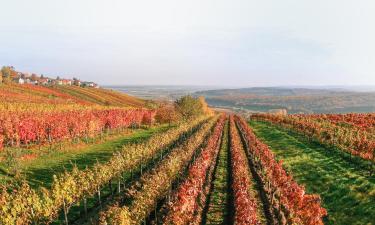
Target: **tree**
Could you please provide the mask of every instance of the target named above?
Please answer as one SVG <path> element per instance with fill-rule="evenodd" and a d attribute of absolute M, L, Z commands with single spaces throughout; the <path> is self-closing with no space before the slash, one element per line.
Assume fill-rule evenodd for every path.
<path fill-rule="evenodd" d="M 179 117 L 178 113 L 176 111 L 174 106 L 166 103 L 167 104 L 164 104 L 160 107 L 158 108 L 156 112 L 155 119 L 158 123 L 168 123 L 169 125 L 174 122 L 178 121 Z"/>
<path fill-rule="evenodd" d="M 199 99 L 191 96 L 189 95 L 185 96 L 184 96 L 179 99 L 175 101 L 175 106 L 177 111 L 181 116 L 184 120 L 188 120 L 199 116 L 200 115 L 204 114 L 203 106 Z"/>
<path fill-rule="evenodd" d="M 11 73 L 12 75 L 11 71 L 13 69 L 11 69 L 12 67 L 7 66 L 3 66 L 1 70 L 3 79 L 4 84 L 5 83 L 10 83 L 11 81 Z"/>
<path fill-rule="evenodd" d="M 0 71 L 0 84 L 2 84 L 3 80 L 3 75 L 1 69 Z"/>
<path fill-rule="evenodd" d="M 16 71 L 15 70 L 13 66 L 8 67 L 10 68 L 10 75 L 11 79 L 14 79 L 18 77 L 18 72 Z"/>
<path fill-rule="evenodd" d="M 31 77 L 32 82 L 33 81 L 37 81 L 38 79 L 37 75 L 36 74 L 32 74 Z"/>

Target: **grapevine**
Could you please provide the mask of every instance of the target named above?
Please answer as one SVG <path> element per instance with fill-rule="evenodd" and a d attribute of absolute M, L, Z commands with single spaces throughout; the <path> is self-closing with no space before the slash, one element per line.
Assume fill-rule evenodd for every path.
<path fill-rule="evenodd" d="M 250 192 L 250 186 L 252 182 L 250 178 L 250 171 L 246 156 L 235 124 L 233 116 L 230 116 L 230 144 L 232 176 L 232 186 L 234 198 L 234 205 L 235 211 L 234 220 L 234 224 L 242 225 L 251 224 L 258 224 L 259 222 L 257 216 L 257 203 L 254 197 Z"/>
<path fill-rule="evenodd" d="M 168 206 L 166 218 L 164 222 L 166 224 L 200 224 L 201 220 L 201 215 L 207 194 L 209 186 L 212 176 L 214 165 L 214 161 L 218 153 L 220 145 L 219 145 L 221 136 L 223 131 L 224 121 L 225 117 L 222 116 L 209 140 L 207 145 L 196 160 L 188 170 L 188 174 L 186 179 L 179 187 Z"/>
<path fill-rule="evenodd" d="M 75 167 L 72 171 L 63 173 L 59 175 L 55 175 L 51 190 L 42 189 L 34 191 L 29 186 L 25 185 L 20 188 L 14 188 L 13 194 L 9 194 L 4 188 L 0 193 L 0 198 L 2 202 L 0 206 L 0 224 L 14 224 L 16 220 L 30 221 L 47 224 L 54 220 L 62 209 L 67 212 L 72 205 L 86 198 L 100 193 L 101 188 L 110 181 L 115 178 L 121 176 L 122 173 L 133 170 L 149 160 L 165 148 L 173 143 L 182 135 L 202 123 L 207 118 L 200 118 L 189 124 L 183 124 L 162 134 L 157 134 L 145 142 L 140 143 L 136 143 L 123 149 L 117 153 L 105 163 L 98 163 L 91 168 L 79 170 Z M 19 198 L 24 199 L 32 199 L 32 203 L 17 211 L 12 207 Z M 9 218 L 3 221 L 2 218 Z M 22 196 L 18 193 L 24 193 Z"/>
<path fill-rule="evenodd" d="M 301 224 L 314 225 L 323 224 L 322 219 L 327 213 L 325 209 L 321 207 L 320 203 L 321 201 L 319 195 L 314 195 L 306 194 L 303 186 L 298 185 L 294 180 L 292 176 L 286 173 L 282 166 L 282 162 L 276 161 L 274 155 L 268 147 L 268 146 L 259 141 L 251 129 L 243 119 L 237 116 L 236 117 L 236 121 L 241 131 L 246 142 L 248 152 L 257 168 L 260 168 L 265 187 L 271 197 L 270 201 L 278 211 L 279 217 L 278 217 L 281 223 Z"/>
<path fill-rule="evenodd" d="M 173 182 L 182 172 L 184 167 L 186 167 L 196 150 L 202 143 L 217 119 L 216 118 L 205 124 L 201 129 L 185 142 L 182 146 L 178 147 L 153 170 L 143 176 L 140 182 L 129 189 L 131 204 L 127 206 L 121 206 L 117 205 L 109 207 L 107 211 L 101 213 L 100 224 L 139 224 L 144 220 L 155 207 L 158 201 L 170 191 Z"/>

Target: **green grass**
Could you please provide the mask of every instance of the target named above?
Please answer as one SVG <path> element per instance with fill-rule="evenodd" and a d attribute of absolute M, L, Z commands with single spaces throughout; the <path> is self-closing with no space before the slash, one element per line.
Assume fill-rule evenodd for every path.
<path fill-rule="evenodd" d="M 325 224 L 362 224 L 375 224 L 375 176 L 370 177 L 366 176 L 367 171 L 361 169 L 348 160 L 343 158 L 341 154 L 316 143 L 311 142 L 299 135 L 285 130 L 269 123 L 257 121 L 252 121 L 251 124 L 257 136 L 270 146 L 278 160 L 282 160 L 285 169 L 291 172 L 296 181 L 306 187 L 307 193 L 313 193 L 320 194 L 323 202 L 323 206 L 327 209 L 328 215 L 325 219 Z"/>
<path fill-rule="evenodd" d="M 129 134 L 117 137 L 98 144 L 91 144 L 80 148 L 76 150 L 74 145 L 63 151 L 56 151 L 49 154 L 43 155 L 31 161 L 22 163 L 21 168 L 22 172 L 26 175 L 26 178 L 32 187 L 44 186 L 49 187 L 53 180 L 53 174 L 63 173 L 66 170 L 71 170 L 74 164 L 80 169 L 93 166 L 97 162 L 105 162 L 112 156 L 114 152 L 122 148 L 122 146 L 139 141 L 145 140 L 156 133 L 165 131 L 169 128 L 166 126 L 160 126 L 147 129 L 138 129 Z"/>
<path fill-rule="evenodd" d="M 229 198 L 228 194 L 229 186 L 228 155 L 228 122 L 225 126 L 220 150 L 216 167 L 212 189 L 210 195 L 207 213 L 205 217 L 205 224 L 212 225 L 227 224 L 229 215 L 228 204 Z"/>

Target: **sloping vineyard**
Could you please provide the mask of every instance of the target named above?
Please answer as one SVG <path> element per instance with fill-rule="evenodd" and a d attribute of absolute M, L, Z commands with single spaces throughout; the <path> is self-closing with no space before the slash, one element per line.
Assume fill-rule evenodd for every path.
<path fill-rule="evenodd" d="M 132 107 L 145 107 L 145 101 L 141 99 L 122 93 L 102 88 L 85 88 L 76 86 L 62 85 L 61 86 L 57 85 L 46 86 L 26 84 L 18 85 L 20 84 L 11 83 L 13 84 L 2 84 L 0 87 L 0 110 L 3 104 L 8 103 L 19 103 L 26 104 L 31 103 L 44 106 L 37 108 L 42 108 L 46 105 L 58 105 L 82 107 L 83 106 L 95 106 L 99 105 L 103 106 Z"/>

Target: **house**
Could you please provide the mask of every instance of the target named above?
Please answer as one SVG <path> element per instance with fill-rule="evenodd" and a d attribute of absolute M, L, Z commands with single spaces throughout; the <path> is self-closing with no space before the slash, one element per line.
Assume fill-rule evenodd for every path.
<path fill-rule="evenodd" d="M 31 78 L 31 74 L 27 72 L 21 74 L 25 77 L 23 78 Z"/>
<path fill-rule="evenodd" d="M 92 82 L 82 82 L 82 86 L 87 87 L 92 87 L 97 88 L 98 86 L 96 83 Z"/>
<path fill-rule="evenodd" d="M 57 80 L 53 79 L 52 80 L 51 78 L 49 83 L 52 85 L 57 85 Z"/>
<path fill-rule="evenodd" d="M 81 87 L 84 87 L 99 88 L 98 84 L 94 83 L 95 82 L 87 81 L 83 82 L 76 78 L 71 79 L 67 79 L 61 78 L 58 75 L 56 79 L 54 79 L 47 77 L 46 77 L 42 74 L 40 76 L 34 73 L 27 73 L 23 72 L 13 71 L 13 76 L 11 76 L 11 80 L 15 83 L 22 84 L 43 85 L 69 85 L 69 86 L 73 85 Z"/>
<path fill-rule="evenodd" d="M 38 83 L 38 81 L 37 80 L 33 80 L 30 78 L 22 78 L 24 79 L 24 83 L 27 84 L 37 85 Z"/>
<path fill-rule="evenodd" d="M 63 79 L 62 82 L 63 80 L 63 85 L 72 85 L 72 80 L 68 79 Z"/>
<path fill-rule="evenodd" d="M 73 81 L 69 79 L 59 79 L 58 81 L 57 79 L 57 84 L 60 85 L 72 85 L 72 83 Z"/>
<path fill-rule="evenodd" d="M 40 78 L 39 80 L 39 84 L 42 85 L 48 85 L 50 83 L 50 79 L 46 78 Z"/>
<path fill-rule="evenodd" d="M 18 78 L 13 79 L 13 81 L 19 84 L 24 84 L 25 82 L 26 81 L 22 78 L 20 77 L 16 77 Z"/>
<path fill-rule="evenodd" d="M 73 85 L 77 86 L 81 86 L 81 81 L 77 79 L 74 79 L 73 81 Z"/>

